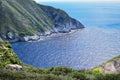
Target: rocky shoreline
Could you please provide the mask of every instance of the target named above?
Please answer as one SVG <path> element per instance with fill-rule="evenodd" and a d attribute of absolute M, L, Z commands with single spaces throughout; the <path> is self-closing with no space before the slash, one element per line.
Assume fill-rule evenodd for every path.
<path fill-rule="evenodd" d="M 8 41 L 12 43 L 16 42 L 20 42 L 35 41 L 41 39 L 41 36 L 48 36 L 54 33 L 68 33 L 75 29 L 80 29 L 84 28 L 84 25 L 79 21 L 71 17 L 64 11 L 60 9 L 59 9 L 49 6 L 42 5 L 35 2 L 31 0 L 26 1 L 18 0 L 13 1 L 9 0 L 3 0 L 1 1 L 0 2 L 0 17 L 1 15 L 0 22 L 1 26 L 0 27 L 0 38 L 4 40 L 2 41 Z M 16 10 L 14 11 L 13 12 L 10 8 L 9 10 L 9 6 L 13 9 Z M 22 9 L 18 7 L 24 7 Z M 6 13 L 7 15 L 7 16 L 5 15 Z M 17 12 L 16 14 L 15 11 Z M 7 4 L 5 4 L 6 2 Z M 7 5 L 8 3 L 9 5 Z M 19 6 L 18 5 L 19 3 Z M 32 6 L 29 6 L 30 5 Z"/>
<path fill-rule="evenodd" d="M 63 34 L 67 34 L 75 32 L 79 30 L 81 30 L 85 28 L 82 28 L 78 29 L 73 29 L 68 32 L 53 32 L 46 34 L 48 33 L 39 35 L 36 34 L 32 36 L 21 36 L 23 37 L 19 36 L 14 36 L 16 37 L 12 36 L 9 36 L 9 39 L 7 41 L 11 43 L 22 42 L 30 42 L 43 40 L 49 37 L 55 36 L 61 34 L 59 35 Z"/>

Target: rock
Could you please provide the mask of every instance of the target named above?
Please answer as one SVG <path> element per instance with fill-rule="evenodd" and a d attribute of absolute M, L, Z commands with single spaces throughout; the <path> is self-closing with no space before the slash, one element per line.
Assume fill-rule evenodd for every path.
<path fill-rule="evenodd" d="M 109 62 L 110 63 L 107 63 L 103 65 L 102 66 L 102 71 L 105 73 L 110 73 L 108 74 L 115 73 L 117 72 L 115 66 L 114 67 L 113 63 Z"/>
<path fill-rule="evenodd" d="M 110 62 L 108 62 L 102 65 L 101 67 L 103 72 L 109 74 L 115 73 L 119 73 L 120 71 L 120 59 L 117 59 L 117 60 Z"/>
<path fill-rule="evenodd" d="M 114 63 L 113 63 L 118 73 L 119 71 L 120 73 L 120 59 L 116 60 L 115 59 Z"/>
<path fill-rule="evenodd" d="M 9 32 L 11 31 L 7 32 L 6 37 L 9 39 L 13 39 L 14 37 L 14 32 Z"/>
<path fill-rule="evenodd" d="M 3 41 L 1 37 L 0 38 L 1 43 Z"/>
<path fill-rule="evenodd" d="M 40 37 L 36 35 L 32 36 L 27 36 L 23 37 L 24 39 L 24 41 L 34 41 L 40 39 Z"/>
<path fill-rule="evenodd" d="M 8 39 L 8 41 L 12 43 L 20 41 L 22 39 L 20 37 L 16 37 L 13 39 Z"/>
<path fill-rule="evenodd" d="M 39 5 L 41 8 L 48 16 L 54 24 L 54 26 L 57 31 L 57 32 L 61 32 L 66 33 L 64 32 L 69 32 L 73 29 L 77 29 L 84 28 L 84 27 L 80 22 L 75 19 L 70 17 L 66 12 L 60 9 L 57 9 L 49 6 Z"/>
<path fill-rule="evenodd" d="M 0 37 L 4 40 L 14 43 L 15 42 L 33 41 L 34 41 L 39 39 L 41 35 L 42 36 L 48 36 L 53 33 L 67 33 L 71 31 L 73 29 L 80 29 L 85 27 L 77 20 L 73 18 L 72 18 L 64 11 L 63 10 L 48 6 L 46 6 L 38 4 L 32 0 L 26 0 L 28 1 L 20 0 L 0 0 Z M 14 11 L 10 9 L 14 9 Z M 12 7 L 10 8 L 9 8 L 9 6 Z M 18 8 L 21 7 L 23 8 Z M 9 5 L 7 5 L 8 3 Z M 32 35 L 34 36 L 31 36 Z"/>
<path fill-rule="evenodd" d="M 15 64 L 7 64 L 5 68 L 11 70 L 22 70 L 23 67 L 21 65 Z"/>

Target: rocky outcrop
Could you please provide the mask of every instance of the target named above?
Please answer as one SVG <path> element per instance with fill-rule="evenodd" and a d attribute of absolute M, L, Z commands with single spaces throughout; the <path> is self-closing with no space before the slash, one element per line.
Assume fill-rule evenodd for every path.
<path fill-rule="evenodd" d="M 39 5 L 41 9 L 45 12 L 52 21 L 54 25 L 55 29 L 56 27 L 57 32 L 69 32 L 73 29 L 77 29 L 84 28 L 84 26 L 78 21 L 70 17 L 67 13 L 62 10 L 54 8 L 50 6 Z"/>
<path fill-rule="evenodd" d="M 11 70 L 22 70 L 23 67 L 21 65 L 15 64 L 7 64 L 5 68 Z"/>
<path fill-rule="evenodd" d="M 84 28 L 84 26 L 78 21 L 70 17 L 67 13 L 62 10 L 54 8 L 49 6 L 45 6 L 38 4 L 32 0 L 0 0 L 0 37 L 5 40 L 7 40 L 11 42 L 24 41 L 34 40 L 38 40 L 39 39 L 41 35 L 48 35 L 52 33 L 61 32 L 69 32 L 73 29 L 77 29 Z"/>
<path fill-rule="evenodd" d="M 25 42 L 30 41 L 35 41 L 40 39 L 40 36 L 36 35 L 32 35 L 34 36 L 25 36 L 21 37 L 19 36 L 11 40 L 7 40 L 12 43 L 17 42 L 23 42 L 21 41 Z"/>
<path fill-rule="evenodd" d="M 3 41 L 1 37 L 0 38 L 0 42 L 2 42 Z"/>
<path fill-rule="evenodd" d="M 118 59 L 111 62 L 108 62 L 102 65 L 101 67 L 103 72 L 106 73 L 110 74 L 113 73 L 120 73 L 120 59 Z"/>

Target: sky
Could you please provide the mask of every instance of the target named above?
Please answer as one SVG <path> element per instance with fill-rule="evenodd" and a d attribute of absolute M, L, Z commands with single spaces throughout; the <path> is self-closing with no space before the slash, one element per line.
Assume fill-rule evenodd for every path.
<path fill-rule="evenodd" d="M 37 2 L 97 2 L 101 1 L 106 2 L 120 2 L 120 0 L 34 0 Z"/>

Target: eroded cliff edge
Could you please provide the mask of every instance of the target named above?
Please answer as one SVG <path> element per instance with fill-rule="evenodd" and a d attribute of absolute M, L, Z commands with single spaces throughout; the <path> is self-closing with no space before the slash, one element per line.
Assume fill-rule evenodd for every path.
<path fill-rule="evenodd" d="M 39 36 L 44 36 L 48 35 L 52 33 L 66 32 L 70 32 L 73 29 L 80 29 L 85 27 L 80 23 L 80 22 L 75 19 L 71 18 L 67 13 L 62 10 L 58 9 L 48 6 L 46 6 L 38 4 L 32 0 L 0 0 L 0 37 L 4 40 L 6 40 L 10 42 L 27 41 L 32 40 L 36 40 L 42 38 Z"/>

